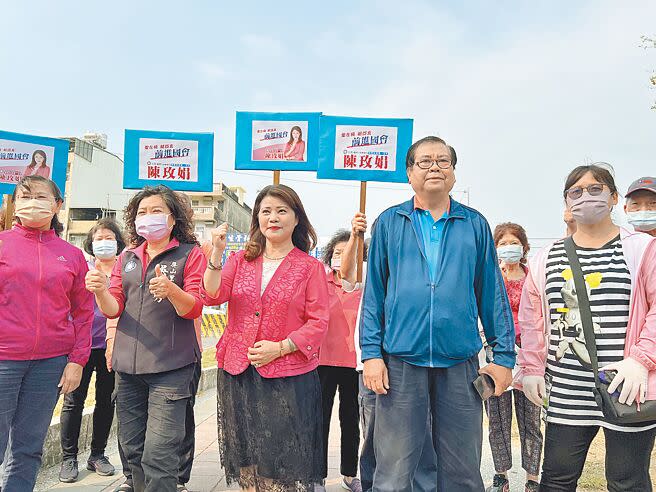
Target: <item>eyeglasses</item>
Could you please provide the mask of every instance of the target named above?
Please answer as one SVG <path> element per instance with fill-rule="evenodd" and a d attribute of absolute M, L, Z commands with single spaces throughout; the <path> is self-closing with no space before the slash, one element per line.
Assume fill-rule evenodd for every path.
<path fill-rule="evenodd" d="M 574 200 L 579 198 L 582 196 L 584 189 L 591 196 L 599 196 L 603 191 L 605 184 L 592 184 L 585 187 L 580 187 L 580 186 L 569 188 L 566 192 L 567 197 Z"/>
<path fill-rule="evenodd" d="M 441 169 L 448 169 L 451 165 L 451 160 L 445 158 L 441 158 L 437 160 L 431 159 L 423 159 L 413 164 L 417 165 L 421 169 L 427 170 L 431 168 L 435 164 Z"/>

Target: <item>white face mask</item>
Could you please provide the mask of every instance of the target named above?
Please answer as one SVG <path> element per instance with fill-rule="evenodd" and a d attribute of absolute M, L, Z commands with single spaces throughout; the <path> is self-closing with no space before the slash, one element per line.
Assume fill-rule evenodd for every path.
<path fill-rule="evenodd" d="M 656 229 L 656 211 L 636 211 L 632 212 L 627 212 L 628 221 L 636 230 L 641 231 L 651 231 Z"/>
<path fill-rule="evenodd" d="M 15 208 L 15 216 L 19 218 L 22 225 L 35 229 L 43 227 L 51 223 L 51 221 L 55 214 L 53 210 L 53 201 L 46 199 L 33 199 L 17 198 Z"/>
<path fill-rule="evenodd" d="M 341 266 L 341 259 L 339 258 L 332 258 L 331 261 L 331 269 L 335 271 L 339 271 Z"/>
<path fill-rule="evenodd" d="M 104 259 L 112 259 L 116 256 L 117 250 L 117 240 L 97 240 L 92 242 L 92 248 L 95 258 L 103 260 Z"/>
<path fill-rule="evenodd" d="M 507 245 L 501 246 L 497 248 L 497 255 L 500 260 L 506 263 L 510 264 L 514 264 L 519 263 L 523 256 L 523 245 L 511 244 Z"/>

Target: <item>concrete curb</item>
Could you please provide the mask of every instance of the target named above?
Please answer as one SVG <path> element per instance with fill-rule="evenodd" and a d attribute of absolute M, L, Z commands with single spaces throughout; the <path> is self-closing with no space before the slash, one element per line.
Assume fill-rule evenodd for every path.
<path fill-rule="evenodd" d="M 42 468 L 46 468 L 52 466 L 61 462 L 62 457 L 60 435 L 60 419 L 58 415 L 52 419 L 46 438 L 43 449 Z M 93 420 L 93 407 L 84 408 L 82 419 L 79 441 L 79 453 L 83 455 L 90 449 L 92 436 Z M 201 375 L 198 392 L 199 394 L 205 391 L 216 387 L 217 371 L 217 366 L 203 369 Z M 109 441 L 117 439 L 117 432 L 116 417 L 114 419 L 110 433 Z"/>

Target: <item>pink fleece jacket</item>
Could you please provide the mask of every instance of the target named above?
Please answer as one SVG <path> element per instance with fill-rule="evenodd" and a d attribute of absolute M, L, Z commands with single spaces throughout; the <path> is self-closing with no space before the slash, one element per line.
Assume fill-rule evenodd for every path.
<path fill-rule="evenodd" d="M 625 258 L 632 280 L 632 286 L 629 317 L 626 334 L 624 356 L 634 358 L 649 370 L 648 377 L 647 400 L 656 400 L 656 238 L 643 233 L 636 232 L 621 228 L 620 237 Z M 550 324 L 549 310 L 545 292 L 546 278 L 546 261 L 552 244 L 543 249 L 531 260 L 522 295 L 519 313 L 519 322 L 522 328 L 522 345 L 518 355 L 517 363 L 520 369 L 515 379 L 514 386 L 520 388 L 523 375 L 544 375 L 549 344 Z"/>
<path fill-rule="evenodd" d="M 53 230 L 43 232 L 18 225 L 0 235 L 0 360 L 35 360 L 67 355 L 69 361 L 85 366 L 91 350 L 91 327 L 94 315 L 92 294 L 85 289 L 85 277 L 88 267 L 82 251 L 58 237 Z"/>

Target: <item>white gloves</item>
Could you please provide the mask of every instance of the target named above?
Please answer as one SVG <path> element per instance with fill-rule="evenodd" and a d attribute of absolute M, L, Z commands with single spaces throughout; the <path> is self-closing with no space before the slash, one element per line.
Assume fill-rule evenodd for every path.
<path fill-rule="evenodd" d="M 644 402 L 646 397 L 648 370 L 636 360 L 632 358 L 626 358 L 619 362 L 613 363 L 603 367 L 599 370 L 607 371 L 616 370 L 617 374 L 609 385 L 608 390 L 611 394 L 616 391 L 619 385 L 622 384 L 622 388 L 618 401 L 623 404 L 632 405 L 634 401 Z"/>
<path fill-rule="evenodd" d="M 542 407 L 543 403 L 543 398 L 546 397 L 546 388 L 544 376 L 528 375 L 523 377 L 521 382 L 524 393 L 529 400 L 537 406 Z"/>

